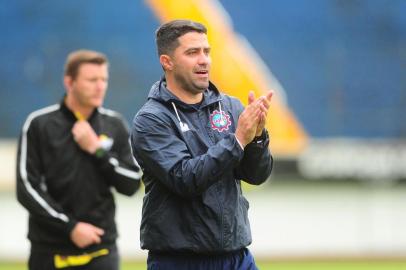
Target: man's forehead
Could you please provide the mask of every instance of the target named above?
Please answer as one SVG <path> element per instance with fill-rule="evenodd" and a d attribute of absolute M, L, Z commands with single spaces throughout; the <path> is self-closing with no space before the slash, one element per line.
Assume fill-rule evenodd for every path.
<path fill-rule="evenodd" d="M 201 48 L 210 48 L 209 43 L 207 37 L 207 35 L 203 33 L 194 32 L 190 32 L 178 38 L 180 46 L 184 47 L 185 48 L 194 48 L 192 47 Z"/>
<path fill-rule="evenodd" d="M 102 64 L 97 63 L 85 62 L 86 63 L 81 63 L 79 67 L 78 66 L 78 70 L 95 70 L 104 69 L 108 67 L 109 66 L 105 63 L 100 63 Z"/>
<path fill-rule="evenodd" d="M 83 63 L 79 66 L 77 76 L 91 76 L 95 74 L 101 74 L 99 73 L 107 74 L 108 72 L 108 65 L 105 63 L 100 64 L 90 63 Z"/>

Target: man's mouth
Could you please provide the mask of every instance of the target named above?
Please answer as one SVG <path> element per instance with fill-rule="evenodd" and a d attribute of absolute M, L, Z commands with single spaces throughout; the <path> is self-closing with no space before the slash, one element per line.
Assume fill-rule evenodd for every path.
<path fill-rule="evenodd" d="M 199 70 L 195 72 L 196 74 L 201 75 L 208 75 L 208 70 Z"/>

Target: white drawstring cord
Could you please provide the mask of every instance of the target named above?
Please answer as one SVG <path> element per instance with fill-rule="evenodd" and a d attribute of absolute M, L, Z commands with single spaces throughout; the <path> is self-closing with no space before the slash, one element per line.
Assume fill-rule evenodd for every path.
<path fill-rule="evenodd" d="M 184 132 L 189 130 L 188 125 L 182 122 L 179 115 L 175 104 L 173 103 L 175 102 L 171 102 L 172 105 L 180 125 L 182 131 Z M 218 105 L 219 103 L 219 108 L 220 118 L 221 124 L 225 124 L 226 120 L 224 118 L 222 111 L 221 103 L 219 100 Z"/>
<path fill-rule="evenodd" d="M 221 103 L 222 102 L 218 101 L 219 106 L 220 118 L 221 124 L 225 124 L 226 121 L 225 120 L 223 116 L 222 110 Z"/>
<path fill-rule="evenodd" d="M 177 117 L 180 123 L 182 123 L 182 122 L 179 116 L 175 105 L 174 102 L 171 102 L 171 103 L 173 107 Z"/>
<path fill-rule="evenodd" d="M 189 130 L 189 129 L 188 125 L 182 122 L 177 111 L 177 109 L 174 103 L 175 102 L 171 102 L 171 103 L 173 107 L 179 122 L 180 128 L 181 126 L 181 131 L 184 132 Z"/>

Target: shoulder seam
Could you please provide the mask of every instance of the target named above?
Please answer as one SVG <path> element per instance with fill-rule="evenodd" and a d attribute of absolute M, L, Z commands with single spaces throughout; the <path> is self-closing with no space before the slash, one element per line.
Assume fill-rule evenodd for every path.
<path fill-rule="evenodd" d="M 23 126 L 23 132 L 27 132 L 30 125 L 32 121 L 33 120 L 37 117 L 43 115 L 53 112 L 59 109 L 60 107 L 60 105 L 59 104 L 56 104 L 49 106 L 32 112 L 32 113 L 29 114 Z"/>
<path fill-rule="evenodd" d="M 98 109 L 99 113 L 103 114 L 104 115 L 112 116 L 113 117 L 122 118 L 122 115 L 119 113 L 113 110 L 102 107 L 99 107 Z"/>

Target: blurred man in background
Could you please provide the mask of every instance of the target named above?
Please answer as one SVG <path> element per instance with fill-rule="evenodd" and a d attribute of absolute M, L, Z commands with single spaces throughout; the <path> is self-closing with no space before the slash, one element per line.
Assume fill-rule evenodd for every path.
<path fill-rule="evenodd" d="M 108 84 L 108 60 L 103 54 L 94 51 L 80 50 L 71 53 L 67 58 L 64 77 L 64 83 L 66 94 L 59 104 L 53 105 L 31 113 L 24 124 L 19 141 L 17 167 L 17 200 L 29 211 L 29 225 L 28 238 L 31 243 L 31 251 L 29 261 L 29 269 L 34 270 L 60 269 L 72 266 L 82 266 L 86 269 L 109 270 L 119 269 L 119 257 L 116 245 L 117 231 L 115 221 L 115 205 L 111 186 L 121 193 L 129 196 L 135 193 L 140 184 L 141 170 L 133 158 L 128 140 L 129 135 L 127 125 L 121 115 L 113 111 L 102 108 Z"/>
<path fill-rule="evenodd" d="M 209 80 L 209 75 L 211 60 L 206 28 L 202 24 L 185 20 L 175 20 L 162 25 L 156 33 L 158 52 L 165 76 L 153 85 L 147 102 L 134 118 L 131 139 L 133 152 L 144 171 L 145 193 L 141 226 L 141 247 L 148 250 L 148 269 L 239 269 L 243 270 L 257 269 L 254 258 L 246 247 L 252 242 L 247 212 L 249 204 L 242 194 L 241 179 L 251 184 L 259 185 L 269 177 L 272 169 L 272 158 L 268 148 L 269 140 L 268 133 L 264 128 L 272 92 L 255 100 L 252 92 L 248 98 L 249 104 L 245 109 L 239 100 L 220 93 Z"/>

